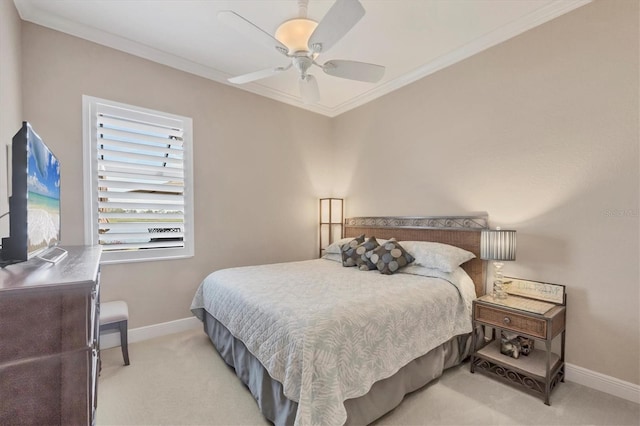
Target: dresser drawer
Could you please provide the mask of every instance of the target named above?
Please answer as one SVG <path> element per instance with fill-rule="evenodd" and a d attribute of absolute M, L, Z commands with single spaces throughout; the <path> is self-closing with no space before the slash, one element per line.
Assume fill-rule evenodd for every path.
<path fill-rule="evenodd" d="M 78 350 L 85 348 L 89 337 L 89 331 L 87 326 L 88 304 L 88 289 L 83 287 L 69 288 L 61 287 L 54 289 L 44 287 L 21 293 L 0 294 L 0 364 L 36 357 L 53 355 L 62 352 Z"/>
<path fill-rule="evenodd" d="M 508 330 L 529 335 L 543 339 L 547 339 L 547 321 L 544 319 L 533 318 L 530 316 L 518 314 L 508 310 L 504 310 L 499 308 L 486 306 L 479 303 L 475 305 L 475 320 L 502 328 Z"/>

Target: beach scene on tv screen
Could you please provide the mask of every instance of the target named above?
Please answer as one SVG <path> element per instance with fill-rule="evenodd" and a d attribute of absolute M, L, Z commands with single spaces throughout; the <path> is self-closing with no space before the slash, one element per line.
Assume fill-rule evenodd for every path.
<path fill-rule="evenodd" d="M 59 238 L 60 224 L 60 165 L 58 160 L 38 138 L 30 138 L 28 146 L 27 210 L 28 253 L 32 253 L 56 244 Z"/>

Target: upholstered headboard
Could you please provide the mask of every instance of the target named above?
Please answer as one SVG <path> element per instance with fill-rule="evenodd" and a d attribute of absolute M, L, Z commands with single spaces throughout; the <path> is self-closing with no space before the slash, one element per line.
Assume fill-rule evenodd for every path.
<path fill-rule="evenodd" d="M 486 214 L 476 216 L 444 216 L 422 217 L 355 217 L 345 219 L 345 226 L 344 233 L 345 237 L 354 237 L 364 233 L 367 237 L 372 236 L 386 239 L 395 238 L 399 241 L 429 241 L 447 244 L 459 247 L 474 253 L 477 257 L 461 265 L 474 281 L 477 297 L 485 294 L 486 262 L 480 259 L 480 241 L 481 231 L 488 228 L 488 218 Z"/>

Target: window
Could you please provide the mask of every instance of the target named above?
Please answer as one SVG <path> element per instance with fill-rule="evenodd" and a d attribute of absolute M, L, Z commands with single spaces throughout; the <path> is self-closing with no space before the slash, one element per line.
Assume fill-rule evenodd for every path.
<path fill-rule="evenodd" d="M 154 260 L 194 256 L 192 153 L 192 120 L 188 118 L 109 101 L 83 95 L 83 123 L 85 210 L 85 243 L 91 245 L 100 244 L 103 248 L 102 262 L 106 263 Z"/>

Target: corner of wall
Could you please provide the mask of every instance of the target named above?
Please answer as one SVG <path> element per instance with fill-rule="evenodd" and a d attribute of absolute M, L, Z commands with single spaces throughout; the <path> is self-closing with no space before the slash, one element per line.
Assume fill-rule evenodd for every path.
<path fill-rule="evenodd" d="M 7 159 L 5 146 L 10 143 L 14 134 L 18 129 L 23 118 L 22 101 L 22 41 L 21 32 L 22 22 L 14 4 L 12 0 L 0 0 L 0 53 L 0 106 L 0 151 L 0 199 L 0 214 L 8 213 L 8 183 L 6 169 Z M 0 220 L 0 236 L 8 236 L 9 228 L 8 215 Z"/>

